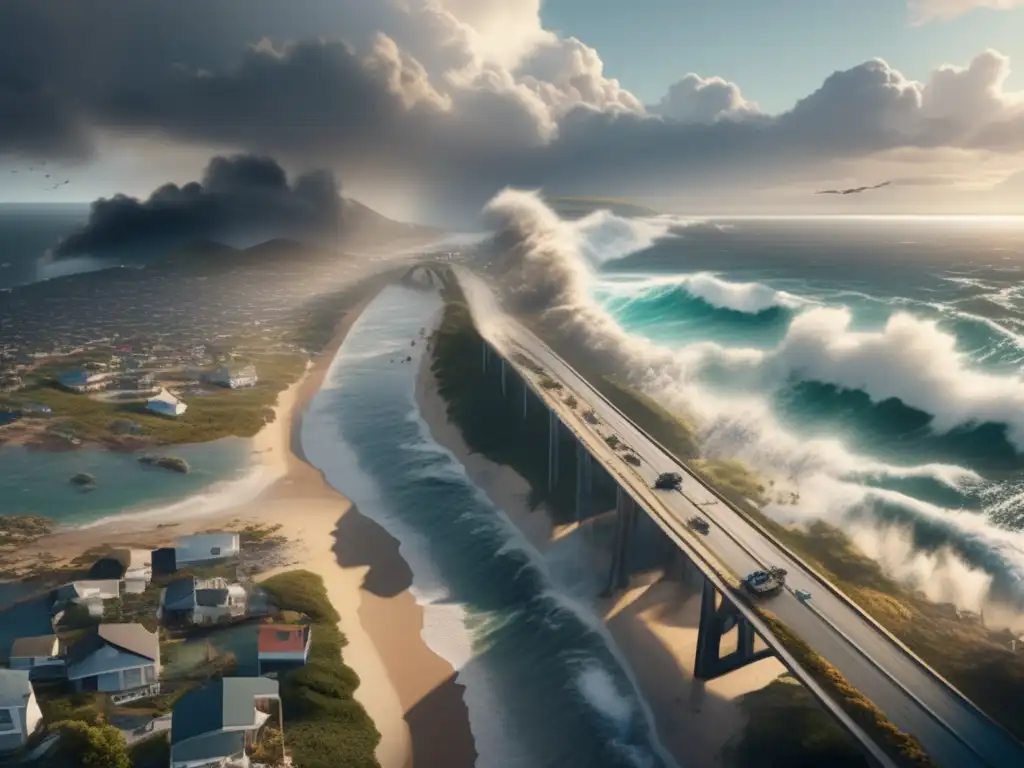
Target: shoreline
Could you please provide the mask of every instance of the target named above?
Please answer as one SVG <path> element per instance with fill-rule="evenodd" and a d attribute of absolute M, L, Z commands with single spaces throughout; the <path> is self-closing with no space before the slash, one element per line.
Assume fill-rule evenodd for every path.
<path fill-rule="evenodd" d="M 741 696 L 769 684 L 786 670 L 775 658 L 766 659 L 706 684 L 693 678 L 693 667 L 700 608 L 700 590 L 679 582 L 657 581 L 633 586 L 610 598 L 593 600 L 588 606 L 609 632 L 647 708 L 659 742 L 679 764 L 727 768 L 729 747 L 742 733 L 748 718 L 735 701 Z M 555 526 L 545 505 L 529 508 L 530 484 L 509 466 L 500 465 L 469 449 L 458 426 L 448 419 L 446 403 L 438 392 L 436 379 L 430 367 L 432 355 L 426 355 L 417 376 L 416 397 L 421 416 L 427 424 L 433 439 L 454 454 L 471 479 L 543 555 L 555 545 L 564 546 L 568 538 L 582 536 L 586 533 L 578 524 Z M 606 557 L 590 549 L 582 537 L 577 549 L 593 560 L 593 567 L 604 567 Z"/>
<path fill-rule="evenodd" d="M 398 551 L 398 542 L 326 482 L 321 472 L 307 462 L 301 443 L 302 417 L 320 388 L 348 332 L 376 295 L 376 290 L 345 312 L 330 342 L 308 366 L 303 377 L 279 394 L 274 419 L 253 438 L 252 452 L 269 476 L 255 497 L 221 510 L 168 523 L 143 514 L 103 520 L 86 527 L 61 528 L 18 551 L 19 559 L 34 560 L 44 556 L 53 562 L 67 561 L 95 545 L 160 547 L 183 535 L 212 528 L 238 526 L 249 523 L 282 525 L 278 533 L 286 538 L 285 564 L 257 575 L 259 580 L 293 568 L 305 568 L 323 577 L 328 596 L 341 617 L 339 627 L 347 639 L 343 658 L 362 680 L 355 693 L 382 736 L 375 753 L 381 768 L 409 768 L 414 765 L 470 768 L 475 764 L 476 750 L 461 686 L 455 682 L 455 670 L 423 641 L 424 612 L 410 592 L 412 573 Z"/>

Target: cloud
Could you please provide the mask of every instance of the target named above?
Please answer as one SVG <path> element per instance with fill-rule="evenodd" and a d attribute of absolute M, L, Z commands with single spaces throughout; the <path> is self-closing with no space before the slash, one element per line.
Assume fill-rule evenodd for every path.
<path fill-rule="evenodd" d="M 1000 10 L 1009 10 L 1024 4 L 1024 0 L 908 0 L 908 9 L 913 23 L 922 24 L 935 20 L 946 20 L 954 18 L 977 8 L 982 8 Z"/>
<path fill-rule="evenodd" d="M 144 201 L 122 195 L 93 202 L 87 223 L 62 241 L 54 251 L 55 258 L 83 255 L 115 255 L 123 258 L 145 260 L 155 251 L 203 239 L 230 239 L 234 237 L 266 237 L 290 234 L 332 234 L 341 226 L 341 199 L 334 175 L 326 171 L 313 171 L 299 176 L 290 185 L 284 170 L 274 159 L 253 155 L 215 156 L 208 164 L 202 180 L 182 185 L 166 184 L 158 188 Z"/>
<path fill-rule="evenodd" d="M 1005 90 L 1010 61 L 996 51 L 983 51 L 965 66 L 943 66 L 919 83 L 880 58 L 828 75 L 820 87 L 781 114 L 765 115 L 735 84 L 714 76 L 685 75 L 648 109 L 619 81 L 606 75 L 599 52 L 579 40 L 542 29 L 537 3 L 505 0 L 310 0 L 298 15 L 276 0 L 162 3 L 152 0 L 90 8 L 65 0 L 40 3 L 10 0 L 0 5 L 0 153 L 87 158 L 96 136 L 147 136 L 209 148 L 268 154 L 290 167 L 330 166 L 353 188 L 417 189 L 434 210 L 473 211 L 504 185 L 543 187 L 554 193 L 661 194 L 688 188 L 704 192 L 773 184 L 812 173 L 831 177 L 830 165 L 896 151 L 1006 153 L 1024 151 L 1024 114 L 1020 95 Z"/>
<path fill-rule="evenodd" d="M 761 114 L 756 103 L 746 100 L 742 95 L 738 85 L 718 77 L 703 78 L 696 74 L 689 73 L 669 87 L 668 91 L 653 111 L 664 116 L 681 122 L 712 123 L 722 119 L 731 119 L 751 117 Z"/>

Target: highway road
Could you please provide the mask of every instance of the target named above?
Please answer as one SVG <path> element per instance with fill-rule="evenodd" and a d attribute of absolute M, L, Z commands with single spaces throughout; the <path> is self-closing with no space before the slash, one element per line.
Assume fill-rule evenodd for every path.
<path fill-rule="evenodd" d="M 529 330 L 510 319 L 480 330 L 499 350 L 523 352 L 595 412 L 602 423 L 595 428 L 585 424 L 557 397 L 546 398 L 565 420 L 572 420 L 592 432 L 587 447 L 597 455 L 610 453 L 602 437 L 613 431 L 639 455 L 643 465 L 634 468 L 618 460 L 650 487 L 660 472 L 678 472 L 685 478 L 680 492 L 656 492 L 661 510 L 643 504 L 649 513 L 672 515 L 681 524 L 698 513 L 711 522 L 711 530 L 701 539 L 718 561 L 740 577 L 768 565 L 788 569 L 787 589 L 763 601 L 765 606 L 841 672 L 860 691 L 885 712 L 897 727 L 916 736 L 933 759 L 945 768 L 1024 768 L 1024 746 L 964 699 L 839 596 L 829 590 L 818 576 L 795 560 L 743 516 L 718 497 L 629 420 Z M 805 605 L 794 596 L 795 589 L 809 590 L 813 598 Z"/>

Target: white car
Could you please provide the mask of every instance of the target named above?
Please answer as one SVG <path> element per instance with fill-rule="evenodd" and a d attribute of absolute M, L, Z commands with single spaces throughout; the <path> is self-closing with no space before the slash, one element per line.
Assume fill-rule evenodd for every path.
<path fill-rule="evenodd" d="M 797 589 L 794 593 L 796 597 L 799 601 L 804 603 L 811 599 L 811 592 L 801 589 Z"/>

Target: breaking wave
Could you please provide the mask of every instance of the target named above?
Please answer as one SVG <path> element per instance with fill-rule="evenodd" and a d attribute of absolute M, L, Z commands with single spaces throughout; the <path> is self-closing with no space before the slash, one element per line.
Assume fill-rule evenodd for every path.
<path fill-rule="evenodd" d="M 972 610 L 993 589 L 1024 606 L 1024 535 L 997 523 L 986 512 L 1001 505 L 1000 524 L 1024 528 L 1024 516 L 1004 513 L 1012 492 L 985 474 L 994 467 L 1017 470 L 1024 466 L 1024 382 L 1018 374 L 997 375 L 977 368 L 941 323 L 896 306 L 878 328 L 859 329 L 849 306 L 827 306 L 755 283 L 731 283 L 711 273 L 652 277 L 634 284 L 600 276 L 595 244 L 577 222 L 562 222 L 535 193 L 506 189 L 488 204 L 499 247 L 491 265 L 504 310 L 534 317 L 571 362 L 594 371 L 620 375 L 692 423 L 705 457 L 739 459 L 771 490 L 766 509 L 780 519 L 808 523 L 815 519 L 841 525 L 860 520 L 857 543 L 895 577 L 911 583 L 927 570 L 936 583 L 958 582 L 958 573 L 975 573 L 970 590 L 945 590 L 942 596 Z M 647 300 L 667 315 L 667 301 L 679 301 L 679 294 L 732 314 L 784 324 L 780 340 L 767 348 L 699 339 L 679 348 L 627 330 L 622 320 Z M 499 323 L 481 300 L 471 298 L 475 315 Z M 910 544 L 900 548 L 890 529 L 895 526 Z M 825 430 L 811 431 L 812 415 L 824 420 Z M 680 253 L 678 270 L 686 272 L 685 254 Z M 614 256 L 619 259 L 628 247 L 619 243 Z M 646 240 L 633 240 L 630 247 L 643 249 Z M 988 446 L 988 458 L 974 450 Z"/>

